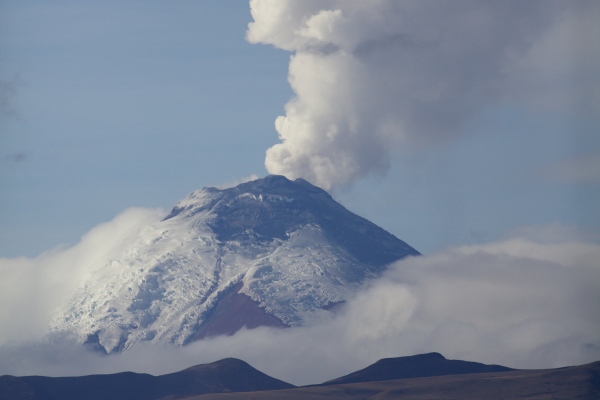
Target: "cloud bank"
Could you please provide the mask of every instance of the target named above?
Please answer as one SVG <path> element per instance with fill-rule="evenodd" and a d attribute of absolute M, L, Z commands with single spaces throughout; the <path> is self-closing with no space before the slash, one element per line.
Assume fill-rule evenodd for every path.
<path fill-rule="evenodd" d="M 164 211 L 156 209 L 132 208 L 121 213 L 111 221 L 99 225 L 83 236 L 78 244 L 69 248 L 57 248 L 34 258 L 21 257 L 12 259 L 0 258 L 0 314 L 0 344 L 38 339 L 48 332 L 48 325 L 51 316 L 91 274 L 122 253 L 131 244 L 130 240 L 136 237 L 142 229 L 164 217 Z"/>
<path fill-rule="evenodd" d="M 87 351 L 72 338 L 47 334 L 47 324 L 53 312 L 87 276 L 125 249 L 130 239 L 163 216 L 159 210 L 131 209 L 91 231 L 75 246 L 45 254 L 34 259 L 0 259 L 0 297 L 0 374 L 78 375 L 129 370 L 161 374 L 228 357 L 239 357 L 272 376 L 297 384 L 318 383 L 359 369 L 381 358 L 439 351 L 447 357 L 525 368 L 544 368 L 586 363 L 600 359 L 600 244 L 590 235 L 557 225 L 540 228 L 526 227 L 504 240 L 481 245 L 452 248 L 433 255 L 408 259 L 393 264 L 381 278 L 372 281 L 332 319 L 318 326 L 281 330 L 265 328 L 241 331 L 233 336 L 203 340 L 182 348 L 140 345 L 122 354 L 103 356 Z"/>
<path fill-rule="evenodd" d="M 367 175 L 384 175 L 388 170 L 392 153 L 447 141 L 461 134 L 470 118 L 501 102 L 518 102 L 539 108 L 597 110 L 600 105 L 600 83 L 596 72 L 600 67 L 600 47 L 594 39 L 600 31 L 594 20 L 600 13 L 600 5 L 594 1 L 520 1 L 484 2 L 473 0 L 438 2 L 379 0 L 366 2 L 359 0 L 250 0 L 253 22 L 249 24 L 247 39 L 252 43 L 268 44 L 292 52 L 288 80 L 296 96 L 285 105 L 285 115 L 277 118 L 275 124 L 281 142 L 267 150 L 265 165 L 270 173 L 281 174 L 293 179 L 302 177 L 325 189 L 349 185 Z"/>

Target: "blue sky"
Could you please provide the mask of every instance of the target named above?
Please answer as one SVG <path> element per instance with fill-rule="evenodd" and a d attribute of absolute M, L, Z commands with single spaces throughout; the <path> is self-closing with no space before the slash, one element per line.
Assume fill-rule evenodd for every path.
<path fill-rule="evenodd" d="M 168 208 L 192 190 L 254 174 L 265 174 L 263 163 L 265 149 L 277 140 L 273 132 L 273 120 L 291 94 L 286 82 L 288 54 L 263 46 L 249 45 L 244 38 L 250 15 L 248 5 L 233 1 L 205 2 L 110 2 L 94 3 L 64 1 L 60 2 L 2 2 L 1 77 L 16 90 L 10 97 L 10 113 L 2 118 L 1 233 L 1 255 L 32 255 L 63 243 L 72 244 L 86 231 L 131 206 Z"/>
<path fill-rule="evenodd" d="M 252 18 L 247 1 L 161 2 L 3 1 L 0 11 L 0 257 L 33 256 L 56 247 L 72 245 L 87 231 L 130 207 L 168 208 L 196 188 L 240 180 L 253 174 L 265 176 L 265 150 L 279 142 L 274 122 L 294 93 L 287 80 L 290 55 L 304 51 L 280 40 L 280 31 L 268 32 L 251 45 L 244 37 Z M 386 159 L 388 166 L 380 171 L 368 171 L 332 189 L 333 196 L 349 209 L 368 218 L 426 254 L 451 246 L 493 241 L 521 227 L 557 225 L 593 233 L 600 229 L 600 145 L 597 82 L 587 79 L 598 64 L 600 51 L 584 27 L 566 37 L 559 23 L 535 30 L 532 66 L 547 65 L 535 73 L 537 93 L 513 79 L 496 99 L 464 112 L 447 137 L 436 133 L 424 144 L 393 147 Z M 415 70 L 399 70 L 399 81 Z M 563 103 L 556 93 L 571 97 Z"/>

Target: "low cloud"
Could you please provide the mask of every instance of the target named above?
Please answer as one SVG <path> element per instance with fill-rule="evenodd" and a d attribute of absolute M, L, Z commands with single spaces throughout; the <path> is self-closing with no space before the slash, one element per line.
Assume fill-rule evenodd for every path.
<path fill-rule="evenodd" d="M 266 328 L 239 331 L 235 336 L 207 339 L 182 348 L 147 345 L 140 345 L 122 354 L 103 356 L 89 352 L 68 337 L 42 334 L 51 313 L 69 291 L 95 268 L 127 245 L 127 238 L 162 216 L 159 211 L 134 209 L 93 230 L 72 248 L 46 254 L 35 259 L 2 260 L 2 304 L 9 304 L 1 312 L 0 374 L 78 375 L 129 370 L 161 374 L 228 357 L 236 357 L 275 377 L 297 384 L 318 383 L 361 368 L 381 358 L 439 351 L 447 357 L 500 364 L 518 368 L 546 368 L 586 363 L 600 359 L 600 245 L 571 229 L 547 228 L 523 228 L 520 234 L 498 242 L 453 248 L 433 255 L 407 259 L 393 264 L 381 278 L 371 281 L 336 317 L 318 326 L 281 330 Z"/>
<path fill-rule="evenodd" d="M 48 323 L 52 315 L 75 290 L 82 285 L 89 275 L 106 264 L 111 259 L 116 257 L 130 244 L 129 240 L 139 234 L 141 230 L 164 216 L 163 210 L 132 208 L 123 212 L 109 222 L 101 224 L 83 236 L 78 244 L 69 248 L 57 248 L 34 258 L 21 257 L 12 259 L 0 258 L 0 305 L 0 344 L 37 339 L 48 332 Z"/>
<path fill-rule="evenodd" d="M 249 26 L 247 37 L 250 42 L 268 44 L 293 53 L 290 60 L 288 80 L 296 96 L 285 105 L 285 114 L 276 118 L 275 125 L 281 142 L 267 150 L 265 165 L 270 173 L 281 174 L 293 179 L 301 177 L 327 190 L 352 184 L 365 176 L 387 174 L 393 154 L 448 142 L 461 135 L 470 119 L 499 104 L 596 116 L 600 103 L 600 82 L 597 77 L 600 61 L 599 28 L 596 22 L 600 7 L 597 1 L 574 1 L 552 0 L 485 2 L 474 0 L 459 0 L 450 2 L 334 0 L 315 1 L 295 0 L 250 0 L 253 21 Z"/>

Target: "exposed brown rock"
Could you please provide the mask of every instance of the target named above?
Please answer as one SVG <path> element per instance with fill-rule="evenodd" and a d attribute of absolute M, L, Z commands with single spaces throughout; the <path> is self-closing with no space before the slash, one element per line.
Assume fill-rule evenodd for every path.
<path fill-rule="evenodd" d="M 245 327 L 249 329 L 264 326 L 283 328 L 288 327 L 283 322 L 274 316 L 267 313 L 261 308 L 257 302 L 253 300 L 248 296 L 239 292 L 243 286 L 243 281 L 233 287 L 230 292 L 223 297 L 217 304 L 209 316 L 192 339 L 197 340 L 212 336 L 224 335 L 231 335 Z"/>

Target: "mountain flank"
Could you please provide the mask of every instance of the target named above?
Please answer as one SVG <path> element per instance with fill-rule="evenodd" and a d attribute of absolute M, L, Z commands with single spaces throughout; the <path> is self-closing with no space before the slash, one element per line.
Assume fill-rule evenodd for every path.
<path fill-rule="evenodd" d="M 27 400 L 144 400 L 177 399 L 207 393 L 248 392 L 293 388 L 293 385 L 271 377 L 255 369 L 243 361 L 231 357 L 212 363 L 199 365 L 174 373 L 158 376 L 128 372 L 104 375 L 94 375 L 78 377 L 56 377 L 28 376 L 24 377 L 4 376 L 0 377 L 0 399 Z"/>
<path fill-rule="evenodd" d="M 291 400 L 300 399 L 359 400 L 408 399 L 418 400 L 445 399 L 477 400 L 523 399 L 545 400 L 556 399 L 598 399 L 600 395 L 600 361 L 580 366 L 538 370 L 514 370 L 506 367 L 456 360 L 447 360 L 437 352 L 415 356 L 383 359 L 360 371 L 317 385 L 297 387 L 266 375 L 240 360 L 229 358 L 212 363 L 199 365 L 171 374 L 156 376 L 128 372 L 115 374 L 56 378 L 33 376 L 24 377 L 0 376 L 0 399 L 23 400 L 98 400 L 102 399 L 121 400 L 207 400 L 216 399 L 227 400 L 270 399 Z"/>
<path fill-rule="evenodd" d="M 396 400 L 400 399 L 421 400 L 497 400 L 516 399 L 539 400 L 592 400 L 600 398 L 600 361 L 588 365 L 542 370 L 514 370 L 510 371 L 448 375 L 363 382 L 359 383 L 331 385 L 320 385 L 265 392 L 221 394 L 209 394 L 185 398 L 189 400 L 302 400 L 306 399 L 319 400 Z"/>

